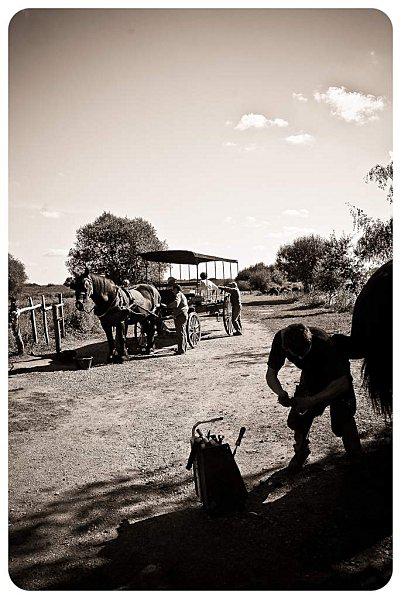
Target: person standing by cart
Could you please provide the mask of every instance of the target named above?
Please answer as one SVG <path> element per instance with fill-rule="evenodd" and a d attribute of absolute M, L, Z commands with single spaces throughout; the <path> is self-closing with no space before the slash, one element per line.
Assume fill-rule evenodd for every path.
<path fill-rule="evenodd" d="M 224 286 L 219 286 L 219 289 L 228 293 L 229 293 L 231 301 L 232 307 L 232 323 L 235 331 L 232 335 L 242 335 L 241 310 L 241 296 L 240 291 L 236 282 L 231 282 Z"/>
<path fill-rule="evenodd" d="M 182 292 L 180 285 L 173 283 L 171 289 L 174 295 L 174 299 L 166 305 L 171 312 L 174 319 L 178 347 L 176 351 L 177 355 L 185 354 L 187 349 L 187 339 L 186 326 L 188 318 L 188 304 L 187 299 Z"/>

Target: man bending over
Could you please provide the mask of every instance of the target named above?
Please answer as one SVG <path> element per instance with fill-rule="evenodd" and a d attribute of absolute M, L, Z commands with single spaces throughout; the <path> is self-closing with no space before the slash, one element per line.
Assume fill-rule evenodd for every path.
<path fill-rule="evenodd" d="M 270 352 L 266 377 L 267 384 L 278 397 L 278 402 L 285 407 L 290 407 L 287 424 L 294 432 L 294 455 L 287 467 L 294 472 L 302 467 L 310 455 L 309 442 L 309 432 L 315 417 L 321 415 L 329 404 L 332 430 L 337 437 L 341 437 L 347 454 L 354 460 L 359 460 L 361 453 L 361 445 L 354 417 L 356 410 L 356 402 L 349 362 L 337 349 L 330 336 L 324 331 L 318 328 L 306 326 L 302 323 L 289 325 L 275 334 Z M 278 377 L 278 373 L 284 364 L 286 358 L 301 370 L 301 377 L 293 398 L 284 390 Z"/>

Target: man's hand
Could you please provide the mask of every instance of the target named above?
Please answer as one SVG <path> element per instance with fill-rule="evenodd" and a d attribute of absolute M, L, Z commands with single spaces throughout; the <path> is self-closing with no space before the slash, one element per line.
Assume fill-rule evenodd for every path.
<path fill-rule="evenodd" d="M 284 407 L 291 407 L 292 403 L 288 394 L 286 391 L 284 391 L 278 395 L 278 403 Z"/>
<path fill-rule="evenodd" d="M 294 400 L 294 406 L 299 412 L 303 412 L 311 408 L 315 405 L 315 403 L 312 396 L 304 396 L 300 397 L 295 397 Z"/>

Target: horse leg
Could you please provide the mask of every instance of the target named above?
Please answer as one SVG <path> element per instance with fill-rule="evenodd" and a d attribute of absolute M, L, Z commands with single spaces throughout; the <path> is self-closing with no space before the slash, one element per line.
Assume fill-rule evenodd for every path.
<path fill-rule="evenodd" d="M 146 319 L 145 323 L 146 339 L 146 354 L 150 354 L 153 350 L 154 346 L 155 330 L 156 332 L 155 320 L 156 319 L 151 316 Z"/>
<path fill-rule="evenodd" d="M 105 332 L 107 339 L 108 343 L 109 351 L 107 358 L 107 362 L 112 362 L 113 360 L 114 355 L 115 351 L 115 344 L 113 334 L 113 329 L 111 325 L 106 325 L 102 323 L 102 327 Z"/>
<path fill-rule="evenodd" d="M 128 355 L 125 343 L 125 334 L 124 336 L 125 328 L 125 322 L 123 321 L 116 324 L 116 347 L 119 360 L 123 361 Z"/>

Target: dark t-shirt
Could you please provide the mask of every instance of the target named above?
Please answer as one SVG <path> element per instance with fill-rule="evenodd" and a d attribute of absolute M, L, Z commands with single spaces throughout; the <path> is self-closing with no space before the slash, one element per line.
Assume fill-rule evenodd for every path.
<path fill-rule="evenodd" d="M 230 290 L 229 288 L 230 297 L 232 304 L 232 305 L 237 307 L 241 306 L 241 296 L 240 291 L 236 288 L 231 288 Z"/>
<path fill-rule="evenodd" d="M 312 334 L 312 347 L 306 356 L 301 359 L 296 357 L 284 350 L 282 342 L 282 329 L 275 334 L 272 344 L 268 360 L 268 366 L 277 372 L 281 369 L 287 359 L 302 370 L 302 382 L 310 393 L 314 394 L 322 390 L 333 381 L 342 376 L 346 375 L 350 376 L 350 367 L 349 362 L 344 355 L 339 352 L 329 335 L 324 331 L 318 328 L 313 327 L 309 327 Z"/>

